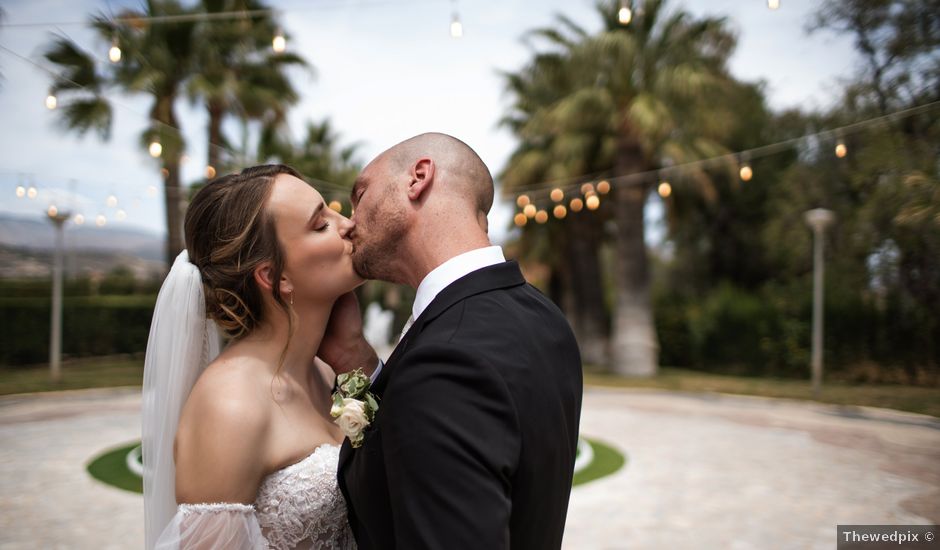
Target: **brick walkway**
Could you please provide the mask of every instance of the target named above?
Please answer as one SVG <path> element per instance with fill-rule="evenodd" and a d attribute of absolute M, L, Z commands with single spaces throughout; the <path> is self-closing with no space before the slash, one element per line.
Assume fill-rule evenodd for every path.
<path fill-rule="evenodd" d="M 577 487 L 573 490 L 565 542 L 565 549 L 709 549 L 834 548 L 837 523 L 874 524 L 940 523 L 940 421 L 927 417 L 878 409 L 837 407 L 781 400 L 654 391 L 587 389 L 581 432 L 609 443 L 628 454 L 627 466 L 612 476 Z M 0 549 L 39 548 L 137 548 L 142 542 L 142 503 L 139 496 L 98 483 L 85 473 L 85 464 L 103 450 L 139 438 L 139 396 L 135 390 L 117 389 L 0 398 Z"/>

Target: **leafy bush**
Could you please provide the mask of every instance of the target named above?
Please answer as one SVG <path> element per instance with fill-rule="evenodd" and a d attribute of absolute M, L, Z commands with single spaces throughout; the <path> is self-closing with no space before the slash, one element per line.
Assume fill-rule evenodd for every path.
<path fill-rule="evenodd" d="M 64 357 L 72 357 L 141 352 L 145 350 L 152 314 L 156 299 L 156 295 L 122 295 L 118 296 L 98 296 L 68 297 L 63 300 L 63 330 L 62 351 Z M 51 299 L 44 297 L 27 297 L 0 297 L 0 315 L 4 320 L 4 330 L 0 332 L 0 365 L 24 365 L 48 362 L 50 333 Z"/>

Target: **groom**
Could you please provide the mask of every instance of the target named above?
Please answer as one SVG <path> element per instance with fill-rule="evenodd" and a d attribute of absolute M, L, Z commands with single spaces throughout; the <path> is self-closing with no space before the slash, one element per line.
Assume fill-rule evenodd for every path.
<path fill-rule="evenodd" d="M 561 546 L 573 473 L 582 394 L 582 375 L 578 346 L 562 313 L 524 279 L 516 262 L 506 262 L 500 247 L 491 245 L 487 235 L 487 215 L 494 198 L 493 182 L 487 167 L 468 145 L 450 136 L 432 133 L 416 136 L 382 153 L 361 172 L 352 191 L 354 266 L 363 277 L 410 285 L 418 290 L 405 333 L 386 364 L 378 364 L 357 323 L 348 323 L 355 302 L 346 300 L 337 305 L 320 355 L 339 373 L 360 367 L 372 376 L 372 392 L 380 398 L 378 412 L 359 449 L 344 443 L 339 460 L 339 483 L 348 505 L 349 521 L 360 549 L 549 549 Z"/>

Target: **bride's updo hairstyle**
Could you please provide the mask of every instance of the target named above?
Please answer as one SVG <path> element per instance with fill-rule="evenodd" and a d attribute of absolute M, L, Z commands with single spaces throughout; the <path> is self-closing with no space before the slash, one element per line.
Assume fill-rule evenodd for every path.
<path fill-rule="evenodd" d="M 212 180 L 195 194 L 186 212 L 184 226 L 186 244 L 190 261 L 199 268 L 203 282 L 207 313 L 229 337 L 237 339 L 254 330 L 263 320 L 262 290 L 253 277 L 254 270 L 264 262 L 272 262 L 272 280 L 279 281 L 283 270 L 284 256 L 276 234 L 273 217 L 267 213 L 266 207 L 277 174 L 286 174 L 303 179 L 297 171 L 285 164 L 255 166 Z M 280 292 L 280 285 L 274 284 L 272 293 L 275 300 L 288 315 L 290 310 Z"/>

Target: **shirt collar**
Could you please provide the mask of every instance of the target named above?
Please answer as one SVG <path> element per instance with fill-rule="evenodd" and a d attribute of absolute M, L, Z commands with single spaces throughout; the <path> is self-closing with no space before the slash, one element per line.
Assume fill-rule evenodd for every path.
<path fill-rule="evenodd" d="M 412 311 L 414 320 L 418 318 L 440 292 L 457 280 L 470 273 L 489 266 L 506 262 L 501 246 L 490 246 L 469 251 L 454 257 L 448 260 L 433 270 L 422 280 L 417 289 Z"/>

